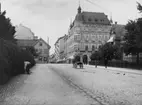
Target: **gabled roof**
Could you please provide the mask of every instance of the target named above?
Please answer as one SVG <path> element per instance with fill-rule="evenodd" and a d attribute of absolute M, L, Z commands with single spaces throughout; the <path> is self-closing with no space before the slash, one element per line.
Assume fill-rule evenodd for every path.
<path fill-rule="evenodd" d="M 42 40 L 49 48 L 50 50 L 51 46 L 47 43 L 41 38 L 40 37 L 39 41 Z M 36 45 L 38 43 L 37 41 Z"/>

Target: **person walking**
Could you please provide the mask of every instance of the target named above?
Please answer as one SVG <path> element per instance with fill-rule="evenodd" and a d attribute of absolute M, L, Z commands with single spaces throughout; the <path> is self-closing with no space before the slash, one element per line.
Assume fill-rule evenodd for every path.
<path fill-rule="evenodd" d="M 106 56 L 104 59 L 105 68 L 107 68 L 108 60 Z"/>
<path fill-rule="evenodd" d="M 29 74 L 30 74 L 31 63 L 28 61 L 24 61 L 25 66 L 24 67 L 26 73 Z"/>

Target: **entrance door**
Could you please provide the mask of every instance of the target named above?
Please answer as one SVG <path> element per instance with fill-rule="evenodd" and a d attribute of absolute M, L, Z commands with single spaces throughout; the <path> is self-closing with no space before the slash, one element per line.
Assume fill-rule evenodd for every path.
<path fill-rule="evenodd" d="M 88 59 L 87 55 L 83 55 L 83 62 L 84 64 L 88 64 Z"/>

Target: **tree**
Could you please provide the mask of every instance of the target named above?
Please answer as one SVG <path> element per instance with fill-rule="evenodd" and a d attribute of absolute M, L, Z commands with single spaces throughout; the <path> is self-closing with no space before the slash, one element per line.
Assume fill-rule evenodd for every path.
<path fill-rule="evenodd" d="M 127 31 L 125 36 L 124 37 L 124 42 L 125 40 L 124 47 L 124 51 L 126 55 L 130 54 L 135 55 L 137 55 L 137 64 L 139 64 L 139 53 L 142 52 L 142 18 L 137 18 L 139 19 L 132 21 L 134 20 L 129 20 L 125 27 L 125 28 Z M 142 10 L 142 7 L 140 3 L 136 3 L 138 4 L 137 7 L 137 8 L 140 12 L 141 14 Z"/>
<path fill-rule="evenodd" d="M 137 2 L 137 9 L 138 9 L 141 14 L 142 12 L 142 5 L 141 4 Z"/>
<path fill-rule="evenodd" d="M 99 60 L 100 59 L 100 55 L 99 51 L 96 51 L 92 53 L 90 57 L 91 61 Z"/>
<path fill-rule="evenodd" d="M 38 54 L 33 46 L 27 46 L 26 49 L 28 51 L 34 56 L 36 57 L 40 54 Z"/>
<path fill-rule="evenodd" d="M 16 31 L 15 32 L 15 27 L 11 24 L 11 20 L 8 18 L 6 18 L 5 14 L 6 16 L 6 11 L 5 11 L 1 13 L 0 16 L 0 37 L 6 40 L 9 40 L 15 42 L 14 35 Z"/>
<path fill-rule="evenodd" d="M 107 43 L 103 45 L 99 48 L 100 57 L 103 59 L 106 58 L 109 60 L 116 59 L 120 59 L 121 55 L 120 51 L 121 53 L 119 46 L 111 44 L 112 43 Z"/>

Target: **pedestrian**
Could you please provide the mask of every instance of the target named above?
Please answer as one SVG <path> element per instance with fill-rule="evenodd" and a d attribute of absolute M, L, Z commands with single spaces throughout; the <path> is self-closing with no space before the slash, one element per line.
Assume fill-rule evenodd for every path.
<path fill-rule="evenodd" d="M 24 67 L 26 73 L 29 74 L 30 74 L 31 63 L 28 61 L 24 61 L 25 66 Z"/>
<path fill-rule="evenodd" d="M 95 66 L 97 69 L 97 60 L 95 60 Z"/>
<path fill-rule="evenodd" d="M 106 56 L 104 59 L 105 68 L 107 68 L 108 60 Z"/>

